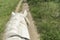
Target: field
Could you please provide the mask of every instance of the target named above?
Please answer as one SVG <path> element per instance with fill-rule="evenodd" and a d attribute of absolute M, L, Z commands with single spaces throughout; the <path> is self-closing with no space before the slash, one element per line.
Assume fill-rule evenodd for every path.
<path fill-rule="evenodd" d="M 21 0 L 0 0 L 0 40 L 2 40 L 2 36 L 5 28 L 5 25 L 9 19 L 12 11 L 14 11 L 14 10 L 17 5 L 17 3 Z"/>
<path fill-rule="evenodd" d="M 30 8 L 31 13 L 35 21 L 36 27 L 37 25 L 37 30 L 40 35 L 40 39 L 43 40 L 60 40 L 60 2 L 59 4 L 60 1 L 58 0 L 28 0 L 28 1 Z"/>

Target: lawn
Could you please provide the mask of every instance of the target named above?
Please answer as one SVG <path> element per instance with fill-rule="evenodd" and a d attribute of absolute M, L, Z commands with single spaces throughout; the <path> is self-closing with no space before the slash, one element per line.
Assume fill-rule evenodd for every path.
<path fill-rule="evenodd" d="M 37 26 L 37 30 L 40 35 L 40 40 L 60 40 L 60 2 L 59 4 L 60 1 L 58 0 L 59 1 L 54 0 L 56 1 L 49 1 L 51 0 L 48 1 L 44 0 L 46 1 L 42 0 L 28 0 L 28 1 L 30 8 L 31 13 L 35 21 L 35 23 Z"/>
<path fill-rule="evenodd" d="M 12 11 L 14 11 L 16 6 L 17 6 L 17 3 L 21 0 L 0 0 L 0 40 L 2 40 L 2 36 L 5 28 L 5 25 L 9 19 Z"/>

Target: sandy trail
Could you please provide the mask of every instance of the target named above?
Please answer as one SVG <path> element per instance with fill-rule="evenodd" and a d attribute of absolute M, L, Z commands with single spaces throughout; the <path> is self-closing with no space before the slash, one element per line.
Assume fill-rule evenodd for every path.
<path fill-rule="evenodd" d="M 21 7 L 21 3 L 22 5 L 23 0 L 20 0 L 18 4 L 15 9 L 15 12 L 19 12 L 21 10 L 19 10 Z"/>
<path fill-rule="evenodd" d="M 22 6 L 22 11 L 24 11 L 26 9 L 28 11 L 28 15 L 27 18 L 29 19 L 30 23 L 28 27 L 29 32 L 30 36 L 31 39 L 29 40 L 40 40 L 39 37 L 38 33 L 37 32 L 36 26 L 34 25 L 34 21 L 29 10 L 29 8 L 28 3 L 23 3 Z M 21 5 L 22 1 L 20 1 L 16 8 L 15 12 L 18 12 Z"/>
<path fill-rule="evenodd" d="M 29 40 L 39 40 L 39 36 L 37 32 L 36 26 L 34 25 L 34 21 L 31 14 L 29 10 L 29 7 L 27 3 L 24 3 L 23 6 L 23 10 L 27 9 L 26 10 L 28 11 L 28 15 L 27 18 L 29 19 L 30 23 L 28 27 L 29 32 L 30 36 L 31 39 Z"/>

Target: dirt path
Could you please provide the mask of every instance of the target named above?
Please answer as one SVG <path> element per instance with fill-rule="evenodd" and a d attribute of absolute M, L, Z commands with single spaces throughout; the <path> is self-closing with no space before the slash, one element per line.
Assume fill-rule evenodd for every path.
<path fill-rule="evenodd" d="M 28 27 L 29 32 L 30 36 L 31 39 L 29 40 L 39 40 L 39 36 L 37 32 L 36 27 L 34 24 L 34 23 L 33 19 L 29 10 L 29 7 L 27 3 L 23 3 L 23 5 L 22 9 L 23 7 L 22 11 L 24 11 L 26 9 L 28 11 L 28 15 L 27 18 L 29 19 L 30 23 Z M 20 2 L 19 3 L 16 8 L 15 12 L 18 12 L 22 1 Z"/>
<path fill-rule="evenodd" d="M 37 32 L 36 27 L 34 24 L 34 23 L 33 19 L 29 10 L 29 7 L 27 3 L 24 3 L 23 6 L 23 10 L 27 9 L 26 10 L 28 11 L 28 15 L 27 18 L 29 19 L 30 23 L 28 27 L 29 33 L 30 33 L 30 37 L 31 39 L 29 40 L 39 40 L 39 36 Z"/>
<path fill-rule="evenodd" d="M 16 7 L 15 12 L 19 12 L 21 10 L 19 10 L 23 1 L 24 0 L 20 0 L 17 6 Z"/>

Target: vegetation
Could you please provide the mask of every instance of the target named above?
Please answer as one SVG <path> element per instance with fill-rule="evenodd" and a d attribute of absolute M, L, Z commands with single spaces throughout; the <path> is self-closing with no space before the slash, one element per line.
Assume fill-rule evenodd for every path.
<path fill-rule="evenodd" d="M 59 4 L 60 0 L 28 0 L 28 2 L 30 6 L 30 10 L 34 19 L 36 22 L 35 24 L 37 25 L 37 29 L 39 34 L 40 34 L 40 39 L 43 40 L 60 40 L 60 2 Z"/>
<path fill-rule="evenodd" d="M 0 40 L 2 40 L 3 30 L 4 32 L 6 22 L 8 21 L 12 11 L 14 10 L 19 0 L 0 0 Z"/>

